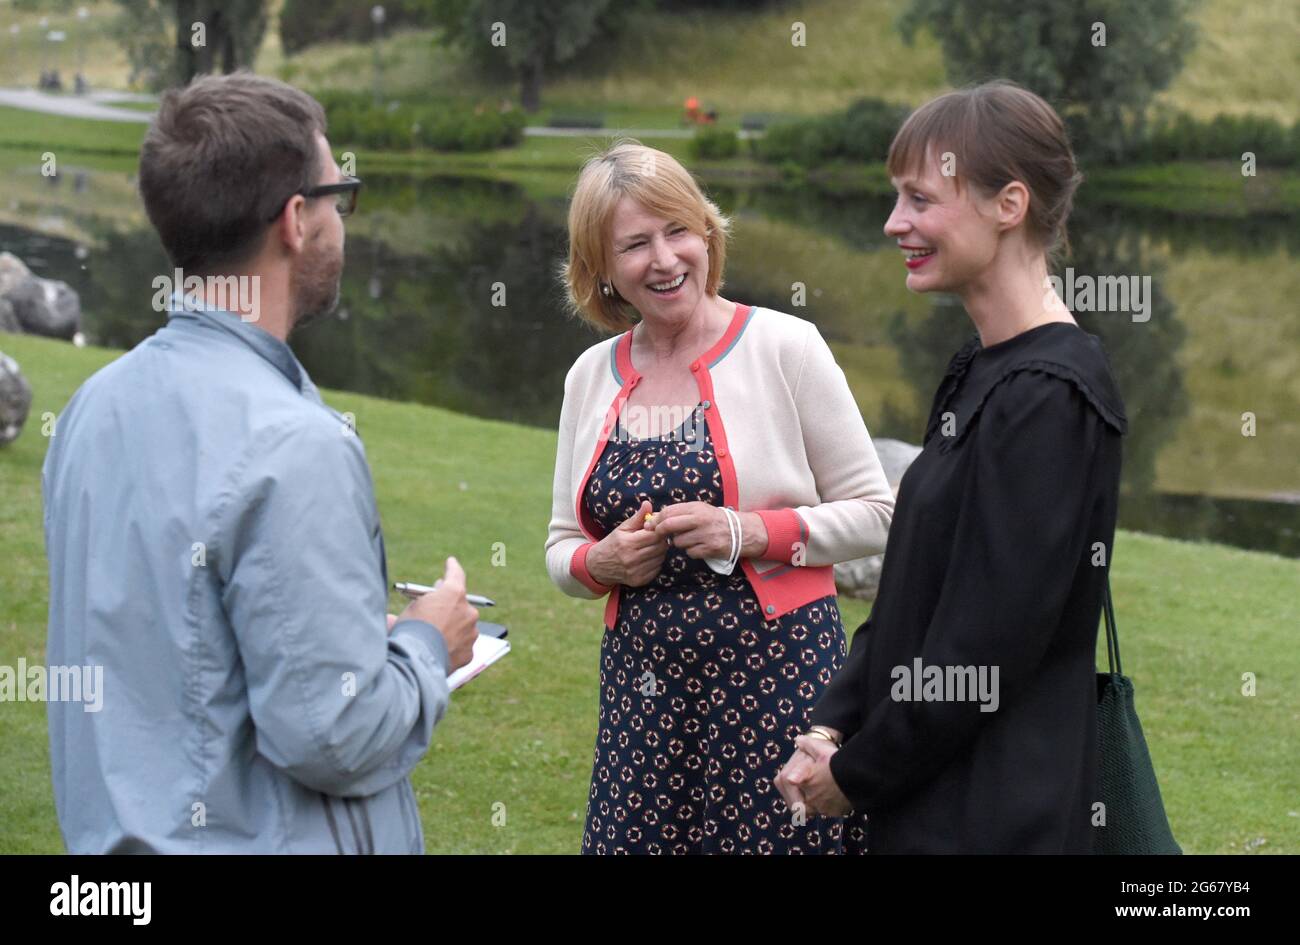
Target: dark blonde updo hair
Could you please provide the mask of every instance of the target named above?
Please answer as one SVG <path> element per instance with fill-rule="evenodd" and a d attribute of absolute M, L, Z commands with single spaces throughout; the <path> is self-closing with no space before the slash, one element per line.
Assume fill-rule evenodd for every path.
<path fill-rule="evenodd" d="M 705 282 L 706 294 L 716 295 L 723 282 L 729 221 L 705 195 L 689 172 L 672 156 L 631 139 L 621 139 L 587 161 L 580 172 L 568 214 L 569 255 L 561 273 L 573 312 L 593 327 L 610 332 L 623 332 L 638 322 L 636 310 L 615 292 L 607 298 L 599 288 L 611 269 L 611 226 L 614 209 L 623 197 L 630 197 L 650 212 L 680 224 L 704 240 L 708 250 L 709 266 Z"/>
<path fill-rule="evenodd" d="M 1067 224 L 1076 190 L 1082 181 L 1063 121 L 1051 106 L 1038 95 L 1010 81 L 999 80 L 943 94 L 913 111 L 898 130 L 888 153 L 887 168 L 893 178 L 916 173 L 929 160 L 939 161 L 945 151 L 954 154 L 957 186 L 970 182 L 988 196 L 998 193 L 1010 181 L 1020 181 L 1028 190 L 1030 199 L 1026 217 L 1028 232 L 1053 262 L 1069 251 Z"/>

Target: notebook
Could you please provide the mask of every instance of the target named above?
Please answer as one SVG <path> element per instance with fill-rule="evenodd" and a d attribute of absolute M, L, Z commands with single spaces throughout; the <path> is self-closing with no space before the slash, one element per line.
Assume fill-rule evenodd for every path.
<path fill-rule="evenodd" d="M 448 676 L 449 687 L 453 691 L 471 680 L 485 669 L 510 652 L 509 640 L 480 632 L 474 643 L 472 656 L 470 662 Z"/>

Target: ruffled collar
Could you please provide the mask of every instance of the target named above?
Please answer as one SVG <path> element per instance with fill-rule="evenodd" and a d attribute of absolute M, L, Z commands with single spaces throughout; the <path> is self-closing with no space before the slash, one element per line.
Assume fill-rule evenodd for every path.
<path fill-rule="evenodd" d="M 973 335 L 951 359 L 945 372 L 925 436 L 928 441 L 977 357 L 991 369 L 983 380 L 977 405 L 956 436 L 945 438 L 945 451 L 959 443 L 994 389 L 1013 374 L 1028 370 L 1051 375 L 1072 383 L 1103 420 L 1121 434 L 1128 432 L 1122 400 L 1100 340 L 1072 323 L 1057 322 L 1042 325 L 987 348 L 982 347 L 978 334 Z"/>

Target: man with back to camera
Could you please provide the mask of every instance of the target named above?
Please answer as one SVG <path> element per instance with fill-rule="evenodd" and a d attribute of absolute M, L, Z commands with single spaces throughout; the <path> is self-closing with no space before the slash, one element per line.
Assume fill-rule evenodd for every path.
<path fill-rule="evenodd" d="M 244 73 L 201 79 L 166 94 L 142 147 L 138 180 L 146 211 L 183 283 L 171 297 L 166 327 L 85 381 L 58 419 L 43 470 L 46 544 L 50 570 L 49 666 L 103 666 L 102 709 L 67 701 L 48 704 L 53 786 L 62 833 L 69 852 L 420 853 L 424 838 L 410 776 L 449 700 L 447 675 L 470 660 L 478 613 L 466 600 L 464 571 L 450 557 L 441 587 L 385 620 L 388 581 L 382 534 L 367 459 L 352 425 L 325 405 L 285 340 L 293 328 L 337 306 L 344 245 L 343 217 L 354 208 L 360 180 L 343 179 L 328 147 L 323 109 L 309 95 L 277 81 Z"/>

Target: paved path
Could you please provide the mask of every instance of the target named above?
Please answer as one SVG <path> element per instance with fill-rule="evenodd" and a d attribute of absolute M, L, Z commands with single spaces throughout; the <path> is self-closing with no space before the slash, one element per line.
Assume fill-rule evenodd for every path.
<path fill-rule="evenodd" d="M 153 97 L 139 94 L 109 91 L 95 91 L 86 96 L 47 93 L 31 89 L 0 88 L 0 105 L 71 117 L 122 122 L 149 123 L 153 112 L 113 107 L 112 103 L 124 101 L 154 101 Z M 565 128 L 545 126 L 529 126 L 524 129 L 525 136 L 565 138 L 603 137 L 617 135 L 648 139 L 654 138 L 689 139 L 695 135 L 694 129 L 672 128 L 649 129 Z M 760 136 L 757 132 L 742 130 L 738 134 L 742 140 Z"/>
<path fill-rule="evenodd" d="M 103 102 L 124 100 L 125 93 L 97 93 L 87 97 L 53 94 L 30 89 L 0 88 L 0 105 L 70 117 L 121 122 L 148 123 L 153 113 L 138 110 L 117 108 Z"/>
<path fill-rule="evenodd" d="M 582 137 L 619 135 L 636 138 L 656 138 L 689 139 L 695 135 L 695 129 L 672 128 L 646 129 L 596 128 L 563 128 L 544 126 L 529 126 L 524 129 L 525 136 L 554 137 Z M 761 132 L 741 130 L 737 132 L 742 141 L 761 136 Z"/>

